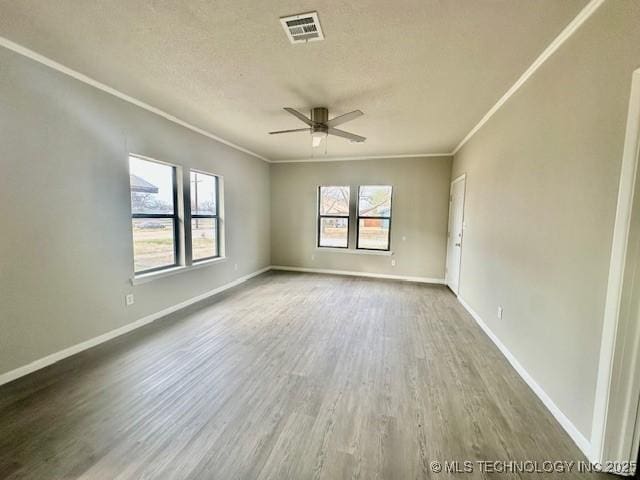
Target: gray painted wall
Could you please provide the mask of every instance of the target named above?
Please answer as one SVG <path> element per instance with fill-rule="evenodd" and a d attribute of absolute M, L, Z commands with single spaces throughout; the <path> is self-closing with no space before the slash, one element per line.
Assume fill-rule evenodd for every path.
<path fill-rule="evenodd" d="M 632 70 L 640 66 L 640 3 L 626 0 L 606 2 L 537 72 L 455 156 L 453 176 L 467 172 L 467 190 L 460 295 L 477 312 L 562 411 L 588 439 L 590 435 L 608 269 Z M 502 321 L 497 318 L 497 305 L 505 307 Z"/>
<path fill-rule="evenodd" d="M 457 154 L 453 163 L 449 157 L 268 165 L 8 51 L 0 48 L 0 332 L 0 374 L 188 299 L 270 264 L 440 278 L 444 276 L 449 179 L 467 172 L 466 225 L 459 292 L 584 435 L 590 434 L 607 274 L 631 73 L 640 63 L 640 3 L 630 0 L 607 1 L 538 71 Z M 132 254 L 127 157 L 128 151 L 224 175 L 228 261 L 132 287 Z M 368 184 L 394 184 L 392 243 L 393 257 L 326 252 L 315 249 L 317 184 L 350 184 Z M 123 296 L 133 291 L 137 304 L 126 309 Z M 497 305 L 505 307 L 502 321 L 496 318 Z"/>
<path fill-rule="evenodd" d="M 452 157 L 429 157 L 425 158 L 381 159 L 336 162 L 296 163 L 271 164 L 272 187 L 271 191 L 272 213 L 272 264 L 278 265 L 436 278 L 444 278 L 449 189 Z M 357 195 L 357 186 L 368 184 L 393 184 L 391 240 L 392 256 L 345 253 L 316 248 L 317 210 L 317 185 L 350 185 L 352 199 Z M 350 248 L 355 249 L 355 224 L 352 218 Z M 396 267 L 391 266 L 391 259 L 396 259 Z"/>
<path fill-rule="evenodd" d="M 270 227 L 269 164 L 193 132 L 0 47 L 0 319 L 0 374 L 104 333 L 198 295 L 270 264 Z M 226 245 L 227 261 L 132 287 L 128 279 L 133 275 L 128 166 L 129 151 L 184 166 L 185 170 L 192 167 L 225 176 Z M 125 308 L 124 295 L 133 291 L 136 305 Z"/>

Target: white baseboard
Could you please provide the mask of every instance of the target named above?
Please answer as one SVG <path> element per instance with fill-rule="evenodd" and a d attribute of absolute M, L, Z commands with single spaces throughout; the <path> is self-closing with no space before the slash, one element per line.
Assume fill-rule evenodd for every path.
<path fill-rule="evenodd" d="M 458 296 L 458 300 L 502 353 L 516 371 L 539 398 L 558 422 L 569 435 L 574 442 L 590 461 L 592 451 L 590 442 L 575 426 L 553 401 L 550 397 L 525 369 L 508 349 L 481 318 L 462 298 Z"/>
<path fill-rule="evenodd" d="M 42 358 L 20 367 L 0 375 L 0 385 L 10 382 L 18 378 L 48 366 L 61 360 L 127 333 L 168 315 L 179 310 L 238 285 L 254 277 L 271 269 L 271 267 L 266 267 L 257 271 L 238 278 L 228 283 L 209 291 L 180 303 L 169 307 L 113 330 Z"/>
<path fill-rule="evenodd" d="M 445 284 L 444 279 L 395 275 L 350 271 L 282 266 L 269 266 L 247 275 L 240 277 L 233 281 L 185 301 L 144 317 L 126 325 L 42 358 L 23 366 L 0 375 L 0 386 L 55 363 L 61 360 L 127 333 L 186 307 L 236 286 L 269 270 L 278 270 L 378 278 L 433 284 Z M 591 460 L 591 444 L 573 424 L 524 368 L 481 318 L 462 298 L 458 297 L 459 301 L 503 354 L 517 372 L 540 399 L 584 454 Z"/>
<path fill-rule="evenodd" d="M 435 284 L 445 284 L 445 279 L 425 277 L 409 276 L 386 274 L 352 271 L 313 268 L 286 266 L 275 265 L 270 267 L 272 270 L 293 271 L 297 272 L 316 273 L 351 276 L 389 279 L 412 282 Z"/>

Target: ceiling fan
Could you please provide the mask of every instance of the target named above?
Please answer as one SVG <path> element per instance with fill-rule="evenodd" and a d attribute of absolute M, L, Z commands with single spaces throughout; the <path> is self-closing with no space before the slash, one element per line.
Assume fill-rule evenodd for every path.
<path fill-rule="evenodd" d="M 337 126 L 362 116 L 363 112 L 356 110 L 334 118 L 330 120 L 328 118 L 328 109 L 323 107 L 311 108 L 311 119 L 292 108 L 285 107 L 284 110 L 291 114 L 309 126 L 305 128 L 269 132 L 270 135 L 297 132 L 310 132 L 312 136 L 312 147 L 318 147 L 327 135 L 335 135 L 347 139 L 353 143 L 363 143 L 367 138 L 335 128 Z"/>

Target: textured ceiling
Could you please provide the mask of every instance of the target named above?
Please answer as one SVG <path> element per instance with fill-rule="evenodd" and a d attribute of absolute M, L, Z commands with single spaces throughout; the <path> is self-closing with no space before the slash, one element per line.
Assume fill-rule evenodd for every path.
<path fill-rule="evenodd" d="M 335 137 L 328 138 L 327 157 L 450 152 L 585 4 L 587 0 L 360 0 L 356 1 L 222 0 L 155 1 L 151 0 L 0 0 L 0 35 L 204 129 L 273 160 L 310 158 L 312 151 L 307 133 L 269 136 L 267 131 L 305 126 L 281 109 L 286 105 L 306 112 L 311 106 L 328 106 L 331 117 L 359 108 L 366 115 L 340 127 L 369 138 L 365 144 L 352 144 Z M 290 45 L 278 17 L 317 10 L 326 40 L 307 44 Z M 316 156 L 324 155 L 323 147 L 312 153 Z"/>

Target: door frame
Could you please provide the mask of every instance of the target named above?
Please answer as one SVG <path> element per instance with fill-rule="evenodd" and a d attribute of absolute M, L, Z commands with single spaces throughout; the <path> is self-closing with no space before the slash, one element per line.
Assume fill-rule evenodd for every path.
<path fill-rule="evenodd" d="M 450 288 L 448 279 L 449 279 L 448 265 L 449 261 L 449 243 L 451 232 L 449 231 L 451 218 L 451 213 L 452 193 L 454 185 L 459 182 L 464 182 L 462 208 L 462 227 L 463 235 L 460 241 L 460 255 L 458 263 L 458 269 L 457 288 L 458 292 L 453 292 L 457 296 L 459 295 L 460 287 L 461 268 L 462 260 L 462 253 L 464 234 L 464 221 L 466 197 L 466 172 L 453 179 L 450 184 L 449 201 L 449 210 L 447 230 L 447 244 L 446 251 L 447 253 L 445 263 L 445 284 Z"/>
<path fill-rule="evenodd" d="M 605 305 L 591 439 L 591 461 L 602 463 L 609 461 L 633 462 L 637 460 L 640 438 L 640 399 L 638 392 L 640 377 L 640 327 L 634 331 L 634 324 L 620 317 L 624 290 L 634 286 L 625 285 L 625 267 L 628 261 L 627 255 L 632 215 L 640 212 L 632 212 L 636 193 L 640 194 L 640 179 L 638 168 L 640 149 L 640 68 L 633 73 L 625 139 L 619 184 L 617 207 L 613 235 L 607 291 Z M 632 338 L 631 348 L 622 348 L 623 340 L 635 334 L 636 338 Z"/>

